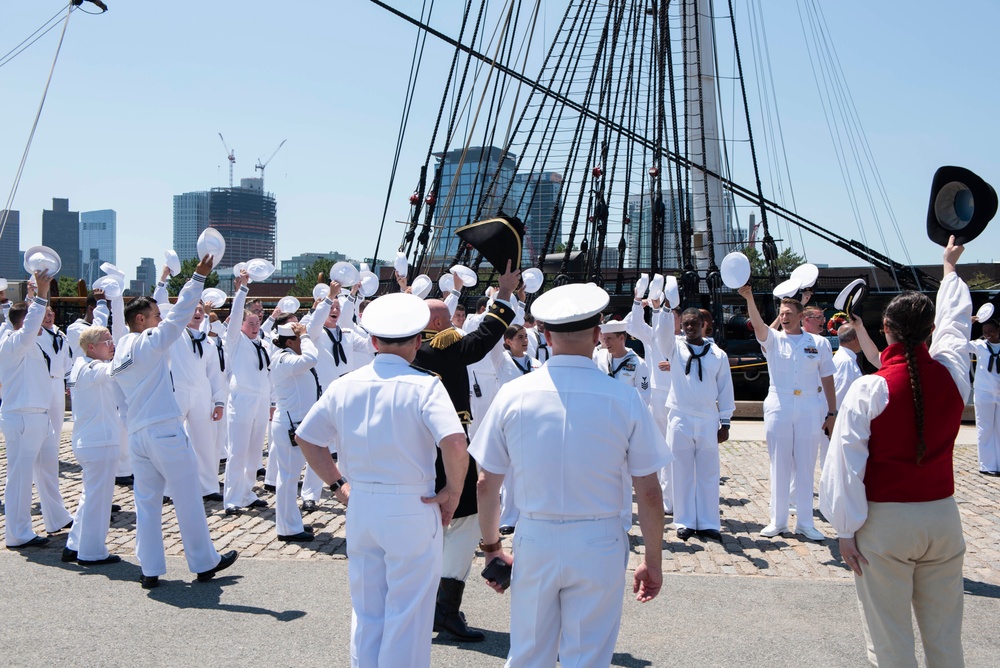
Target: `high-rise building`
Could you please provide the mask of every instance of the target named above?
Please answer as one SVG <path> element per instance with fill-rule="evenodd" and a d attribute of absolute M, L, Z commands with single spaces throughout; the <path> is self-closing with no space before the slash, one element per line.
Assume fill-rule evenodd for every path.
<path fill-rule="evenodd" d="M 155 264 L 153 258 L 141 258 L 140 263 L 136 269 L 136 279 L 131 281 L 129 288 L 126 292 L 126 295 L 133 296 L 141 296 L 150 294 L 152 287 L 157 283 L 157 277 Z"/>
<path fill-rule="evenodd" d="M 313 264 L 318 260 L 325 259 L 334 263 L 347 260 L 347 256 L 341 253 L 332 251 L 327 253 L 305 253 L 294 256 L 289 260 L 282 260 L 280 268 L 276 273 L 277 277 L 290 278 L 294 278 Z"/>
<path fill-rule="evenodd" d="M 81 269 L 83 278 L 89 286 L 103 274 L 100 269 L 100 265 L 105 262 L 116 263 L 116 212 L 110 209 L 80 213 L 80 245 L 83 265 Z"/>
<path fill-rule="evenodd" d="M 501 165 L 500 160 L 502 149 L 495 147 L 472 147 L 468 149 L 457 149 L 436 155 L 441 162 L 441 177 L 439 190 L 436 194 L 435 228 L 436 240 L 432 240 L 433 257 L 446 261 L 455 256 L 460 241 L 455 233 L 456 229 L 474 221 L 479 217 L 488 217 L 498 213 L 502 197 L 513 179 L 517 156 L 507 153 Z M 494 184 L 494 175 L 499 173 Z"/>
<path fill-rule="evenodd" d="M 524 253 L 522 261 L 532 266 L 541 252 L 550 225 L 559 208 L 563 179 L 561 174 L 554 172 L 540 172 L 536 173 L 519 173 L 514 176 L 514 186 L 512 190 L 513 207 L 517 216 L 525 225 Z M 555 247 L 561 240 L 561 226 L 557 216 L 556 225 L 548 252 L 552 252 Z"/>
<path fill-rule="evenodd" d="M 630 194 L 628 205 L 629 227 L 626 233 L 627 246 L 625 260 L 625 267 L 647 270 L 651 267 L 652 210 L 650 193 Z M 681 257 L 678 252 L 678 245 L 680 238 L 680 223 L 684 213 L 680 195 L 673 190 L 663 192 L 664 206 L 664 229 L 662 255 L 663 261 L 661 268 L 668 269 L 682 269 Z M 690 208 L 690 196 L 687 204 Z"/>
<path fill-rule="evenodd" d="M 23 252 L 20 248 L 19 225 L 19 211 L 11 210 L 6 218 L 6 222 L 0 234 L 0 277 L 10 280 L 24 276 L 23 259 Z M 3 220 L 5 211 L 0 209 L 0 220 Z"/>
<path fill-rule="evenodd" d="M 276 233 L 276 202 L 273 195 L 263 191 L 262 180 L 258 178 L 241 179 L 241 186 L 230 188 L 212 188 L 209 197 L 209 225 L 221 233 L 226 243 L 226 251 L 219 267 L 231 268 L 234 264 L 256 258 L 263 258 L 273 263 L 275 259 Z"/>
<path fill-rule="evenodd" d="M 181 261 L 197 257 L 196 245 L 198 237 L 209 225 L 209 192 L 190 192 L 173 196 L 173 247 Z"/>
<path fill-rule="evenodd" d="M 53 198 L 52 210 L 43 210 L 42 223 L 42 244 L 51 248 L 59 254 L 62 264 L 60 275 L 78 279 L 83 277 L 81 268 L 80 231 L 80 219 L 79 212 L 69 210 L 69 199 Z"/>

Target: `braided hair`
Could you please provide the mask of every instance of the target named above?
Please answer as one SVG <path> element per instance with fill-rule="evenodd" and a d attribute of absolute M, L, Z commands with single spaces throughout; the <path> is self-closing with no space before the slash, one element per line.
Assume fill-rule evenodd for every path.
<path fill-rule="evenodd" d="M 928 297 L 918 292 L 906 291 L 895 297 L 888 305 L 883 314 L 885 327 L 903 347 L 913 395 L 917 433 L 916 460 L 919 465 L 926 451 L 926 444 L 924 438 L 924 412 L 925 404 L 922 386 L 917 364 L 916 347 L 928 340 L 933 329 L 934 319 L 934 304 Z"/>

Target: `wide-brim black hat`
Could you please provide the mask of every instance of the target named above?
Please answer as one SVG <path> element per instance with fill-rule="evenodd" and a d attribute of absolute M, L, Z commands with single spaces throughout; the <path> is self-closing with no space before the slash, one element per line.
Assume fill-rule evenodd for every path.
<path fill-rule="evenodd" d="M 487 261 L 499 272 L 504 272 L 508 261 L 510 261 L 512 270 L 519 270 L 521 262 L 525 227 L 518 218 L 501 214 L 496 217 L 475 222 L 457 229 L 456 234 L 464 241 L 480 252 Z"/>
<path fill-rule="evenodd" d="M 862 317 L 862 305 L 867 293 L 867 285 L 864 279 L 859 278 L 851 282 L 839 293 L 834 302 L 834 307 L 839 311 L 845 312 L 850 319 L 853 316 Z"/>
<path fill-rule="evenodd" d="M 927 232 L 930 239 L 941 246 L 947 246 L 950 235 L 955 235 L 956 244 L 965 244 L 980 235 L 997 212 L 998 200 L 995 189 L 968 169 L 952 166 L 943 166 L 936 171 L 932 181 L 927 218 Z"/>

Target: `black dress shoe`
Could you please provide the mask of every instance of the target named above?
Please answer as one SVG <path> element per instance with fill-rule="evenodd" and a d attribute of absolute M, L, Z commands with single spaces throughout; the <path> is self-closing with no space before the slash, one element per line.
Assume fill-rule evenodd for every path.
<path fill-rule="evenodd" d="M 234 549 L 222 555 L 219 564 L 211 570 L 203 572 L 197 574 L 197 581 L 202 582 L 206 582 L 212 579 L 215 574 L 229 567 L 237 560 L 238 554 Z"/>
<path fill-rule="evenodd" d="M 695 534 L 695 530 L 685 527 L 681 527 L 676 529 L 677 537 L 681 540 L 686 542 L 689 538 Z"/>
<path fill-rule="evenodd" d="M 514 526 L 507 525 L 499 526 L 499 531 L 500 535 L 504 536 L 513 534 L 515 530 Z"/>
<path fill-rule="evenodd" d="M 249 504 L 248 508 L 267 508 L 268 506 L 267 502 L 262 499 L 258 498 Z"/>
<path fill-rule="evenodd" d="M 241 514 L 241 509 L 236 507 L 226 507 L 225 510 L 225 514 L 229 516 Z"/>
<path fill-rule="evenodd" d="M 264 478 L 266 475 L 266 468 L 262 467 L 257 470 L 256 475 L 257 478 Z"/>
<path fill-rule="evenodd" d="M 17 549 L 33 547 L 40 547 L 45 545 L 50 542 L 50 538 L 35 535 L 35 537 L 25 543 L 15 546 L 8 546 L 9 549 Z"/>
<path fill-rule="evenodd" d="M 139 581 L 143 589 L 153 589 L 159 587 L 159 581 L 158 576 L 152 576 L 140 575 Z"/>
<path fill-rule="evenodd" d="M 134 484 L 134 475 L 129 475 L 127 476 L 115 476 L 115 484 L 122 486 L 130 486 Z"/>
<path fill-rule="evenodd" d="M 219 502 L 223 501 L 224 497 L 221 493 L 215 492 L 217 493 L 211 493 L 203 496 L 203 501 Z"/>
<path fill-rule="evenodd" d="M 170 497 L 168 496 L 163 496 L 162 499 L 162 503 L 165 505 L 172 505 L 172 501 Z"/>
<path fill-rule="evenodd" d="M 703 538 L 717 541 L 721 543 L 722 541 L 722 537 L 720 531 L 712 529 L 705 529 L 701 530 L 697 530 L 697 534 Z"/>
<path fill-rule="evenodd" d="M 122 510 L 122 506 L 118 504 L 112 504 L 111 508 L 111 512 L 114 513 L 123 511 Z"/>
<path fill-rule="evenodd" d="M 67 524 L 54 531 L 48 532 L 46 533 L 50 536 L 54 535 L 62 531 L 67 530 L 71 528 L 73 524 L 73 520 L 70 520 Z"/>
<path fill-rule="evenodd" d="M 276 486 L 274 485 L 269 484 L 265 483 L 264 485 L 263 483 L 263 489 L 268 492 L 273 493 L 277 492 L 276 491 Z"/>
<path fill-rule="evenodd" d="M 317 505 L 316 501 L 310 500 L 306 500 L 302 502 L 301 510 L 307 512 L 311 512 L 317 510 Z"/>
<path fill-rule="evenodd" d="M 61 562 L 68 563 L 76 561 L 78 557 L 78 553 L 76 550 L 72 550 L 68 548 L 64 548 L 62 552 L 61 558 Z"/>
<path fill-rule="evenodd" d="M 309 542 L 315 539 L 314 533 L 308 531 L 303 531 L 296 534 L 286 535 L 282 535 L 280 534 L 277 536 L 279 541 L 288 542 Z"/>
<path fill-rule="evenodd" d="M 97 560 L 78 560 L 78 563 L 82 566 L 88 566 L 114 564 L 122 561 L 121 556 L 114 554 L 109 554 L 109 556 L 103 559 Z"/>

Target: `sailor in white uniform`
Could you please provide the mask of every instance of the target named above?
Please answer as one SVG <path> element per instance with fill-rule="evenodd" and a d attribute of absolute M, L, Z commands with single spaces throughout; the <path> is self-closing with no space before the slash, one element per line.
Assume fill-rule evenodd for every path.
<path fill-rule="evenodd" d="M 640 525 L 647 549 L 641 564 L 636 568 L 633 589 L 641 603 L 654 598 L 662 585 L 661 556 L 663 517 L 657 472 L 671 457 L 646 405 L 637 392 L 596 369 L 590 356 L 600 334 L 599 319 L 610 298 L 596 285 L 575 284 L 555 288 L 540 296 L 531 307 L 536 318 L 546 322 L 546 338 L 554 356 L 539 369 L 503 386 L 469 449 L 480 466 L 478 497 L 483 551 L 488 564 L 495 558 L 512 565 L 510 650 L 506 666 L 554 666 L 558 660 L 565 666 L 610 666 L 621 620 L 622 595 L 629 541 L 619 519 L 622 495 L 622 467 L 630 472 L 638 501 Z M 504 552 L 499 531 L 499 490 L 508 469 L 515 480 L 516 501 L 521 513 L 513 543 L 513 556 Z M 502 592 L 500 583 L 487 583 Z"/>
<path fill-rule="evenodd" d="M 594 360 L 601 371 L 613 378 L 635 388 L 644 402 L 648 407 L 651 396 L 650 372 L 646 363 L 634 350 L 625 346 L 627 324 L 623 321 L 611 320 L 601 326 L 601 338 L 602 348 L 594 352 Z"/>
<path fill-rule="evenodd" d="M 94 290 L 86 299 L 86 314 L 69 325 L 66 330 L 66 336 L 73 358 L 81 357 L 86 353 L 79 347 L 79 336 L 83 330 L 93 325 L 107 327 L 110 313 L 109 306 L 102 290 Z"/>
<path fill-rule="evenodd" d="M 349 493 L 346 529 L 352 611 L 351 666 L 429 666 L 435 602 L 442 566 L 442 523 L 447 525 L 458 503 L 469 460 L 465 433 L 445 388 L 436 376 L 410 366 L 421 344 L 421 332 L 430 320 L 430 309 L 419 297 L 402 293 L 384 296 L 374 301 L 362 316 L 362 325 L 372 334 L 380 354 L 369 365 L 332 382 L 298 428 L 296 437 L 311 467 L 346 501 Z M 442 452 L 448 483 L 435 497 L 435 460 L 437 448 Z M 340 454 L 336 464 L 328 454 L 331 446 Z M 340 466 L 349 485 L 340 476 Z"/>
<path fill-rule="evenodd" d="M 144 589 L 159 586 L 159 576 L 166 573 L 162 526 L 162 505 L 165 486 L 169 486 L 189 568 L 200 581 L 207 581 L 237 560 L 236 550 L 220 555 L 212 545 L 197 477 L 197 460 L 190 442 L 184 433 L 181 415 L 169 377 L 168 356 L 170 347 L 190 320 L 199 301 L 205 278 L 213 266 L 211 256 L 205 256 L 198 264 L 192 277 L 180 292 L 176 303 L 165 320 L 160 320 L 158 305 L 144 296 L 133 300 L 126 309 L 125 318 L 131 332 L 123 338 L 115 353 L 113 375 L 123 392 L 128 408 L 126 420 L 135 478 L 134 489 L 136 508 L 136 551 L 142 570 L 140 582 Z"/>
<path fill-rule="evenodd" d="M 31 517 L 32 475 L 43 444 L 52 429 L 47 412 L 52 404 L 52 386 L 46 361 L 36 339 L 46 313 L 51 277 L 47 273 L 35 272 L 36 293 L 25 302 L 14 304 L 6 314 L 10 329 L 0 341 L 0 384 L 4 389 L 4 397 L 0 409 L 0 425 L 4 434 L 7 475 L 4 494 L 5 520 L 5 543 L 8 548 L 32 547 L 46 544 L 50 539 L 34 534 Z M 48 497 L 42 496 L 42 512 L 48 526 L 63 527 L 65 508 L 55 517 L 50 516 L 61 508 Z"/>
<path fill-rule="evenodd" d="M 537 360 L 540 364 L 544 364 L 551 356 L 544 334 L 545 330 L 545 323 L 536 319 L 534 327 L 528 330 L 528 349 L 527 354 L 531 357 Z"/>
<path fill-rule="evenodd" d="M 750 319 L 766 360 L 771 384 L 764 405 L 765 428 L 770 460 L 770 522 L 761 532 L 761 536 L 772 537 L 788 531 L 789 501 L 792 470 L 794 466 L 796 480 L 801 481 L 796 487 L 797 526 L 795 532 L 815 541 L 825 540 L 825 536 L 815 528 L 813 517 L 813 482 L 820 431 L 831 432 L 836 414 L 836 398 L 833 378 L 834 368 L 831 349 L 825 338 L 802 331 L 801 325 L 803 308 L 797 300 L 782 299 L 778 318 L 783 330 L 770 329 L 760 316 L 750 286 L 743 286 L 739 291 L 746 301 Z M 819 394 L 824 396 L 828 410 L 824 420 L 816 409 Z"/>
<path fill-rule="evenodd" d="M 670 360 L 673 377 L 666 404 L 669 411 L 668 444 L 674 457 L 671 473 L 675 507 L 674 520 L 678 538 L 685 541 L 695 534 L 721 542 L 719 491 L 720 463 L 719 444 L 728 440 L 730 422 L 735 406 L 732 378 L 727 354 L 714 344 L 703 337 L 703 319 L 700 309 L 688 308 L 681 315 L 682 336 L 673 336 L 673 312 L 667 309 L 657 335 L 657 346 Z"/>
<path fill-rule="evenodd" d="M 982 324 L 982 338 L 972 341 L 970 345 L 977 362 L 973 388 L 973 394 L 978 444 L 979 471 L 987 475 L 1000 476 L 1000 325 L 994 320 L 988 320 Z"/>

